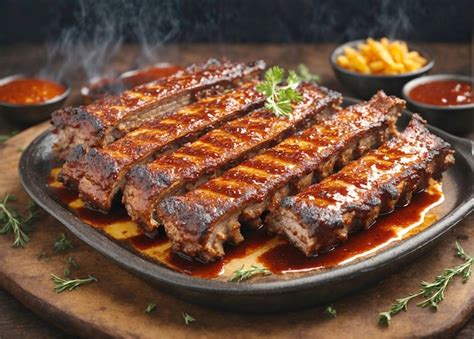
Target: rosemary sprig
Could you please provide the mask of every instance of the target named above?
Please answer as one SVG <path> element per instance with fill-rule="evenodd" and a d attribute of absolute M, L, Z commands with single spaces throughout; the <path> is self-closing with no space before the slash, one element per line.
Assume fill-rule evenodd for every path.
<path fill-rule="evenodd" d="M 286 85 L 282 85 L 284 78 L 285 72 L 283 68 L 275 66 L 266 71 L 265 76 L 265 81 L 257 85 L 257 90 L 262 93 L 267 97 L 265 107 L 273 112 L 277 116 L 284 116 L 289 117 L 292 112 L 292 104 L 302 100 L 302 95 L 295 89 L 299 86 L 300 79 L 295 71 L 289 71 L 286 81 Z"/>
<path fill-rule="evenodd" d="M 51 279 L 53 282 L 55 286 L 54 285 L 54 290 L 56 293 L 60 293 L 66 291 L 66 290 L 71 291 L 79 287 L 80 286 L 88 284 L 92 282 L 98 282 L 97 278 L 91 275 L 90 274 L 87 278 L 79 279 L 79 278 L 68 280 L 70 279 L 61 278 L 53 274 L 51 274 Z"/>
<path fill-rule="evenodd" d="M 319 75 L 313 74 L 310 71 L 308 67 L 304 64 L 299 64 L 297 68 L 298 74 L 298 75 L 302 81 L 313 82 L 319 82 L 321 78 L 320 77 Z"/>
<path fill-rule="evenodd" d="M 182 316 L 184 321 L 186 325 L 188 325 L 193 322 L 197 321 L 194 317 L 187 313 L 183 312 L 182 311 Z"/>
<path fill-rule="evenodd" d="M 337 313 L 335 308 L 334 307 L 330 305 L 325 308 L 324 313 L 325 315 L 331 318 L 335 318 L 337 317 Z"/>
<path fill-rule="evenodd" d="M 145 313 L 150 313 L 154 311 L 156 309 L 157 305 L 154 303 L 149 303 L 146 308 L 145 311 Z"/>
<path fill-rule="evenodd" d="M 444 294 L 449 284 L 455 276 L 461 276 L 464 283 L 470 276 L 474 258 L 467 254 L 459 243 L 456 241 L 456 255 L 465 261 L 463 263 L 455 267 L 446 269 L 442 274 L 437 276 L 434 282 L 430 282 L 422 281 L 420 290 L 416 293 L 412 294 L 405 298 L 397 299 L 389 311 L 380 313 L 379 316 L 379 324 L 384 325 L 389 325 L 392 316 L 402 311 L 406 311 L 409 302 L 413 299 L 418 297 L 422 297 L 425 299 L 418 303 L 417 306 L 425 308 L 426 307 L 431 307 L 436 310 L 438 309 L 438 305 L 444 300 Z"/>
<path fill-rule="evenodd" d="M 66 267 L 64 270 L 63 274 L 65 278 L 68 278 L 73 270 L 75 270 L 79 268 L 79 265 L 78 265 L 74 256 L 69 256 L 66 260 Z"/>
<path fill-rule="evenodd" d="M 53 245 L 55 250 L 59 252 L 61 251 L 65 251 L 74 247 L 71 241 L 68 239 L 67 238 L 65 233 L 61 233 L 59 237 L 55 240 L 54 245 Z"/>
<path fill-rule="evenodd" d="M 39 211 L 34 203 L 30 202 L 27 207 L 27 215 L 25 216 L 20 215 L 17 210 L 10 205 L 10 202 L 15 201 L 16 197 L 12 195 L 6 194 L 0 202 L 0 222 L 2 226 L 0 229 L 0 234 L 14 234 L 14 240 L 12 244 L 13 247 L 25 247 L 29 240 L 29 238 L 27 234 L 33 222 L 39 216 Z"/>
<path fill-rule="evenodd" d="M 251 265 L 250 269 L 244 269 L 244 265 L 242 265 L 239 269 L 234 271 L 234 275 L 228 280 L 231 282 L 237 282 L 239 283 L 248 279 L 256 275 L 270 275 L 272 274 L 268 269 L 259 267 L 254 265 Z"/>

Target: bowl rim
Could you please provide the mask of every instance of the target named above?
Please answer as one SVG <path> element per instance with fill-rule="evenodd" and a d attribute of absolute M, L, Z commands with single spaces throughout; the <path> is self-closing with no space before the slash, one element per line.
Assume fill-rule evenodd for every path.
<path fill-rule="evenodd" d="M 0 106 L 11 108 L 26 108 L 24 107 L 32 108 L 36 108 L 45 107 L 57 103 L 66 99 L 70 95 L 71 91 L 71 87 L 67 82 L 63 81 L 59 81 L 51 78 L 47 76 L 43 76 L 35 75 L 27 73 L 19 73 L 0 78 L 0 86 L 4 85 L 12 81 L 17 79 L 28 78 L 35 78 L 40 79 L 49 80 L 62 85 L 64 88 L 64 92 L 52 98 L 40 103 L 28 104 L 15 104 L 6 102 L 0 100 Z"/>
<path fill-rule="evenodd" d="M 445 73 L 441 74 L 436 74 L 428 75 L 413 79 L 408 82 L 403 86 L 402 91 L 402 97 L 409 102 L 414 105 L 424 109 L 437 110 L 441 111 L 444 110 L 452 110 L 454 111 L 459 110 L 470 109 L 474 108 L 474 101 L 473 103 L 458 105 L 436 105 L 424 103 L 416 100 L 412 98 L 409 94 L 410 90 L 417 86 L 431 81 L 442 80 L 458 80 L 469 83 L 474 84 L 474 77 L 458 74 Z"/>
<path fill-rule="evenodd" d="M 340 45 L 333 50 L 330 55 L 329 60 L 332 67 L 343 73 L 348 75 L 355 76 L 368 79 L 401 79 L 407 77 L 420 75 L 429 71 L 434 67 L 435 63 L 435 59 L 431 52 L 425 49 L 411 43 L 412 42 L 407 42 L 410 51 L 416 51 L 423 55 L 427 60 L 427 64 L 420 68 L 414 71 L 398 74 L 367 74 L 351 71 L 339 66 L 336 62 L 336 57 L 342 54 L 343 48 L 347 46 L 353 47 L 358 45 L 358 44 L 366 42 L 366 39 L 359 39 L 355 40 L 349 41 Z"/>

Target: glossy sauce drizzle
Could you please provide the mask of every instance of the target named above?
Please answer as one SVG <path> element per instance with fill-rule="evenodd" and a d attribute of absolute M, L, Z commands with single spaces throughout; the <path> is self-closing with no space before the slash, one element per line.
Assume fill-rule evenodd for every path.
<path fill-rule="evenodd" d="M 288 243 L 278 245 L 265 253 L 257 259 L 275 274 L 295 272 L 309 271 L 317 269 L 328 268 L 347 263 L 361 257 L 370 255 L 378 249 L 398 240 L 418 226 L 423 225 L 425 218 L 426 211 L 445 200 L 441 190 L 432 189 L 430 192 L 426 191 L 414 195 L 411 203 L 407 206 L 400 208 L 389 214 L 381 216 L 369 230 L 360 231 L 350 235 L 348 241 L 342 244 L 331 251 L 309 258 L 297 249 Z"/>
<path fill-rule="evenodd" d="M 331 251 L 312 258 L 307 258 L 298 250 L 281 238 L 268 235 L 264 227 L 255 230 L 249 226 L 243 226 L 241 230 L 245 240 L 238 245 L 225 244 L 225 251 L 226 255 L 222 260 L 211 263 L 204 263 L 184 257 L 171 251 L 171 245 L 162 228 L 152 239 L 147 236 L 130 220 L 123 206 L 117 206 L 109 214 L 105 214 L 87 209 L 78 198 L 76 193 L 69 190 L 56 181 L 57 169 L 49 180 L 49 185 L 59 200 L 85 222 L 118 241 L 130 246 L 137 252 L 148 257 L 152 260 L 160 262 L 179 272 L 198 277 L 212 279 L 222 276 L 228 277 L 233 271 L 226 266 L 235 260 L 245 263 L 247 267 L 251 265 L 263 265 L 275 274 L 293 273 L 333 267 L 369 255 L 379 249 L 401 239 L 408 234 L 418 232 L 429 226 L 434 220 L 435 214 L 426 214 L 430 209 L 439 204 L 445 199 L 439 184 L 431 184 L 428 190 L 414 195 L 411 203 L 406 207 L 398 208 L 392 213 L 382 216 L 369 230 L 357 232 L 350 235 L 348 241 Z"/>

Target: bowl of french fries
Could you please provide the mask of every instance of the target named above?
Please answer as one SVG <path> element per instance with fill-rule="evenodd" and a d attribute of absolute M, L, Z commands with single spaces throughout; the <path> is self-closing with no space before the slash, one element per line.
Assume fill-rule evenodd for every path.
<path fill-rule="evenodd" d="M 336 48 L 331 54 L 330 61 L 336 76 L 342 84 L 354 93 L 358 97 L 364 99 L 368 99 L 378 90 L 383 89 L 386 93 L 401 96 L 402 87 L 409 81 L 427 73 L 434 67 L 434 58 L 426 51 L 420 48 L 411 45 L 399 40 L 391 40 L 384 38 L 377 40 L 370 38 L 364 40 L 359 40 L 348 42 Z"/>

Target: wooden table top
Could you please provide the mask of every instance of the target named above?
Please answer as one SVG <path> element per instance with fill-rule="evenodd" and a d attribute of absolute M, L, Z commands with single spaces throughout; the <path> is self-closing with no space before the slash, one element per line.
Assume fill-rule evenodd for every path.
<path fill-rule="evenodd" d="M 204 60 L 210 57 L 227 57 L 232 60 L 254 60 L 260 58 L 265 60 L 269 64 L 277 64 L 290 69 L 300 63 L 305 63 L 313 72 L 322 75 L 322 85 L 341 92 L 346 95 L 351 95 L 336 80 L 328 63 L 329 54 L 335 48 L 337 44 L 299 44 L 285 45 L 267 44 L 251 45 L 224 44 L 218 45 L 196 44 L 192 45 L 177 45 L 162 47 L 158 52 L 158 61 L 168 61 L 183 65 Z M 0 289 L 0 338 L 21 338 L 25 337 L 38 338 L 71 338 L 60 330 L 48 324 L 23 306 L 6 292 Z M 48 62 L 45 46 L 19 45 L 1 46 L 0 61 L 0 78 L 15 73 L 35 73 L 41 70 Z M 472 52 L 470 44 L 434 43 L 428 44 L 418 44 L 432 52 L 436 59 L 436 65 L 431 73 L 447 73 L 472 74 Z M 109 63 L 110 67 L 125 71 L 136 65 L 137 56 L 141 53 L 137 45 L 124 46 L 122 51 Z M 67 79 L 72 85 L 73 92 L 67 103 L 72 105 L 80 102 L 79 89 L 84 82 L 86 78 L 81 72 L 77 71 Z M 0 116 L 0 134 L 23 130 L 26 127 L 13 124 Z M 474 316 L 457 335 L 458 338 L 474 338 Z M 474 139 L 472 134 L 467 137 Z"/>

